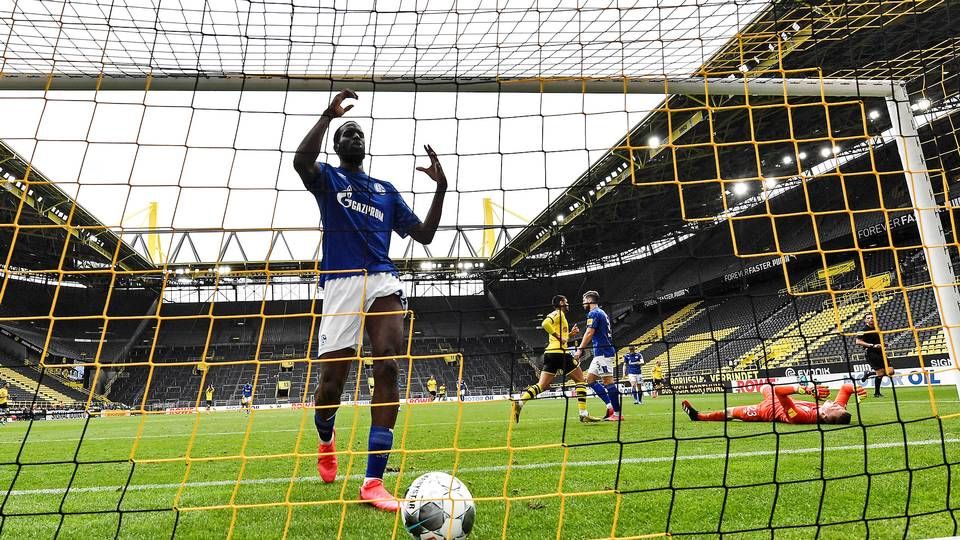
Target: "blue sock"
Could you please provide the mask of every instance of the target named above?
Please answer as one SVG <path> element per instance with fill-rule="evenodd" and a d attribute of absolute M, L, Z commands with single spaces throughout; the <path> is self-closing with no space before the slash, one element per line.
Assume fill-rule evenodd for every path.
<path fill-rule="evenodd" d="M 589 386 L 593 389 L 597 396 L 607 405 L 611 404 L 609 396 L 607 394 L 607 389 L 598 381 L 596 381 Z"/>
<path fill-rule="evenodd" d="M 633 397 L 635 401 L 639 401 L 639 399 L 638 392 L 636 388 L 632 388 L 631 392 Z"/>
<path fill-rule="evenodd" d="M 323 409 L 315 409 L 315 425 L 317 429 L 320 441 L 326 444 L 332 441 L 335 421 L 335 412 L 328 418 L 323 418 L 324 415 L 330 411 Z"/>
<path fill-rule="evenodd" d="M 393 439 L 393 433 L 392 429 L 376 425 L 372 425 L 370 430 L 368 442 L 368 451 L 373 452 L 382 452 L 384 453 L 372 453 L 368 455 L 367 467 L 365 477 L 382 479 L 384 474 L 389 456 L 389 453 L 384 452 L 392 449 Z"/>
<path fill-rule="evenodd" d="M 621 413 L 620 395 L 618 386 L 614 382 L 606 387 L 610 402 L 613 408 L 616 413 Z"/>

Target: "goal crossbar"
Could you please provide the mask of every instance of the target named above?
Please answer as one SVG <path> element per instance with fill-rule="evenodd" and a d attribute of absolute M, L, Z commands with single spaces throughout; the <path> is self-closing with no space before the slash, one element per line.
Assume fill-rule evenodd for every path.
<path fill-rule="evenodd" d="M 894 96 L 894 89 L 902 85 L 900 81 L 808 78 L 715 78 L 701 77 L 679 78 L 590 78 L 568 77 L 517 78 L 393 77 L 311 76 L 202 74 L 175 76 L 129 76 L 111 75 L 91 76 L 0 74 L 0 90 L 25 90 L 140 91 L 144 90 L 169 91 L 336 91 L 347 88 L 359 91 L 414 92 L 576 93 L 625 94 L 733 95 L 817 97 L 824 96 L 842 97 L 847 96 L 887 98 Z"/>

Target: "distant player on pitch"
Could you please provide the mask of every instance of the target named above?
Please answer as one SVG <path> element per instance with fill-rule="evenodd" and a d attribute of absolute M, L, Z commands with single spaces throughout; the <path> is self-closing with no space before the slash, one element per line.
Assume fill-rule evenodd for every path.
<path fill-rule="evenodd" d="M 849 424 L 852 416 L 846 409 L 847 403 L 851 395 L 855 393 L 861 396 L 865 394 L 865 390 L 848 383 L 842 386 L 835 400 L 820 402 L 829 396 L 830 391 L 826 386 L 778 385 L 765 384 L 762 388 L 762 401 L 757 405 L 729 407 L 722 411 L 698 412 L 686 399 L 682 403 L 682 407 L 692 421 L 732 421 L 737 420 L 747 422 L 776 422 L 792 424 Z M 815 397 L 816 402 L 804 401 L 794 401 L 791 396 L 795 394 L 810 395 Z"/>
<path fill-rule="evenodd" d="M 467 386 L 464 380 L 460 378 L 459 383 L 459 397 L 460 401 L 464 401 L 467 391 Z"/>
<path fill-rule="evenodd" d="M 656 398 L 664 387 L 664 378 L 662 365 L 660 360 L 656 360 L 652 369 L 651 375 L 652 377 L 652 390 L 651 397 Z"/>
<path fill-rule="evenodd" d="M 521 394 L 520 398 L 513 403 L 513 420 L 518 422 L 524 404 L 550 388 L 555 378 L 567 376 L 574 381 L 580 421 L 585 423 L 600 421 L 588 414 L 586 402 L 586 387 L 583 372 L 566 349 L 567 341 L 579 333 L 577 326 L 569 328 L 566 316 L 569 306 L 567 298 L 561 295 L 553 296 L 552 304 L 555 309 L 543 320 L 541 325 L 549 338 L 543 357 L 543 366 L 538 383 L 527 387 Z"/>
<path fill-rule="evenodd" d="M 893 367 L 888 365 L 884 357 L 881 334 L 877 330 L 873 314 L 867 314 L 864 321 L 864 329 L 857 335 L 855 343 L 864 348 L 866 360 L 874 371 L 865 371 L 860 382 L 864 382 L 871 376 L 875 376 L 874 384 L 875 388 L 874 397 L 882 397 L 880 390 L 882 380 L 884 376 L 892 377 L 894 373 Z"/>
<path fill-rule="evenodd" d="M 208 384 L 208 386 L 205 391 L 206 408 L 208 412 L 212 410 L 213 404 L 214 394 L 215 390 L 212 384 Z"/>
<path fill-rule="evenodd" d="M 253 388 L 250 383 L 245 383 L 242 388 L 241 399 L 241 408 L 247 413 L 245 414 L 250 414 L 252 407 L 252 402 Z"/>
<path fill-rule="evenodd" d="M 635 346 L 631 345 L 628 353 L 623 356 L 624 363 L 634 400 L 634 404 L 642 404 L 643 389 L 642 368 L 644 361 L 642 354 L 637 351 Z"/>
<path fill-rule="evenodd" d="M 0 385 L 0 423 L 6 423 L 8 419 L 9 383 L 5 381 L 1 387 Z"/>
<path fill-rule="evenodd" d="M 599 306 L 599 293 L 591 290 L 584 294 L 582 300 L 584 309 L 587 313 L 587 328 L 573 359 L 575 363 L 579 364 L 580 357 L 588 345 L 592 343 L 593 357 L 587 372 L 586 384 L 592 388 L 597 395 L 607 405 L 607 411 L 604 419 L 608 421 L 618 421 L 622 420 L 619 389 L 614 380 L 614 370 L 616 351 L 613 345 L 609 319 L 606 313 Z"/>
<path fill-rule="evenodd" d="M 427 390 L 431 397 L 431 401 L 435 401 L 437 398 L 437 381 L 431 373 L 426 384 Z"/>

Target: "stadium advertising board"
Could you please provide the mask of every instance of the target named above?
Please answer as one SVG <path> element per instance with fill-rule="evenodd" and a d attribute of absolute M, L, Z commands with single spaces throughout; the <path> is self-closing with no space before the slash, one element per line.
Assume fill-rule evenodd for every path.
<path fill-rule="evenodd" d="M 851 380 L 858 381 L 863 373 L 872 370 L 865 362 L 859 361 L 854 363 L 838 362 L 806 367 L 785 367 L 769 370 L 769 377 L 763 378 L 733 380 L 730 389 L 733 393 L 748 392 L 759 392 L 764 384 L 788 384 L 813 382 L 835 388 Z M 924 357 L 925 368 L 921 368 L 919 358 L 914 356 L 892 358 L 890 362 L 896 371 L 892 378 L 886 377 L 882 382 L 882 386 L 888 387 L 892 384 L 896 386 L 956 385 L 956 375 L 950 367 L 950 359 L 944 354 Z"/>
<path fill-rule="evenodd" d="M 8 418 L 11 420 L 17 420 L 21 421 L 32 420 L 34 421 L 49 420 L 82 419 L 87 417 L 88 411 L 84 409 L 35 409 L 22 408 L 8 410 Z M 100 413 L 100 409 L 90 409 L 89 414 L 94 416 Z"/>
<path fill-rule="evenodd" d="M 774 258 L 753 265 L 744 269 L 729 273 L 724 275 L 722 279 L 725 282 L 735 281 L 745 277 L 775 268 L 781 267 L 785 261 L 793 260 L 796 257 L 792 255 L 785 255 L 787 256 Z"/>
<path fill-rule="evenodd" d="M 704 373 L 693 375 L 676 375 L 669 378 L 666 387 L 662 389 L 660 393 L 717 393 L 726 391 L 731 385 L 731 380 L 754 379 L 758 377 L 758 371 L 741 371 L 743 372 L 713 373 Z"/>
<path fill-rule="evenodd" d="M 834 387 L 852 379 L 858 379 L 865 371 L 873 371 L 868 364 L 861 359 L 847 363 L 839 361 L 806 366 L 794 366 L 780 367 L 768 370 L 750 370 L 718 374 L 677 375 L 669 378 L 667 387 L 661 393 L 709 393 L 729 391 L 734 393 L 759 392 L 764 384 L 786 384 L 814 382 Z M 956 379 L 953 372 L 949 370 L 950 362 L 946 354 L 925 356 L 924 361 L 926 369 L 920 369 L 920 357 L 912 356 L 898 357 L 890 359 L 890 363 L 897 372 L 893 378 L 893 384 L 900 386 L 939 385 L 954 385 Z M 885 378 L 882 384 L 887 387 L 891 384 L 890 378 Z"/>

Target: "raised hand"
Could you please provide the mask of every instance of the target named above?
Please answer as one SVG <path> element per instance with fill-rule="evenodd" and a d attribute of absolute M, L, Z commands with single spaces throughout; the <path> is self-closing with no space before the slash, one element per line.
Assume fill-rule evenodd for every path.
<path fill-rule="evenodd" d="M 446 187 L 447 181 L 441 165 L 435 152 L 430 145 L 425 145 L 424 148 L 431 162 L 429 167 L 417 167 L 416 170 L 423 172 L 436 182 L 443 187 Z"/>
<path fill-rule="evenodd" d="M 348 89 L 344 89 L 335 96 L 324 113 L 324 115 L 332 118 L 340 118 L 353 108 L 353 103 L 344 107 L 341 103 L 346 99 L 358 99 L 358 95 L 352 90 Z"/>

